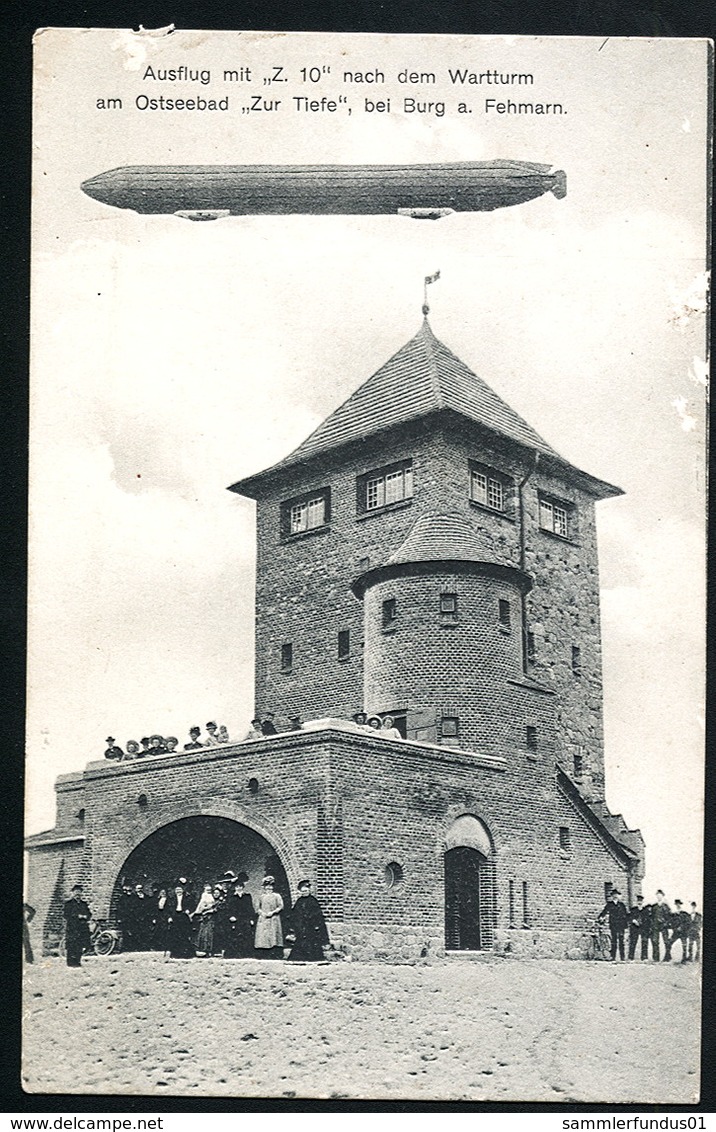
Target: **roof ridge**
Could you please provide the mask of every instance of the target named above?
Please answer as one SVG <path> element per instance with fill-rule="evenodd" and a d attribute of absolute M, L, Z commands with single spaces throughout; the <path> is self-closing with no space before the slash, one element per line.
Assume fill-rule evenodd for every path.
<path fill-rule="evenodd" d="M 427 313 L 425 313 L 422 325 L 419 332 L 421 343 L 424 348 L 431 378 L 432 389 L 439 409 L 445 409 L 445 402 L 439 376 L 435 346 L 441 344 L 435 335 L 429 323 Z"/>

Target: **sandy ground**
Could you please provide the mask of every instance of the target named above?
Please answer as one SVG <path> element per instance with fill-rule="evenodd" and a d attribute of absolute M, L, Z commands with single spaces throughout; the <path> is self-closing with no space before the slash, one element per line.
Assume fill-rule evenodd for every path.
<path fill-rule="evenodd" d="M 699 1073 L 699 971 L 695 965 L 621 964 L 489 958 L 485 961 L 448 960 L 422 965 L 390 966 L 349 963 L 298 966 L 279 962 L 221 960 L 165 961 L 159 953 L 85 959 L 82 969 L 68 969 L 60 959 L 46 959 L 26 969 L 24 1037 L 24 1087 L 31 1092 L 122 1093 L 176 1095 L 585 1102 L 689 1103 L 697 1100 Z"/>

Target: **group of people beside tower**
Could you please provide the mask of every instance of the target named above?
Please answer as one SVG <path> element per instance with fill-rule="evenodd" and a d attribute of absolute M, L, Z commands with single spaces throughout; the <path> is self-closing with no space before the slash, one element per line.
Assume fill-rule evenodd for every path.
<path fill-rule="evenodd" d="M 123 951 L 162 950 L 174 958 L 185 958 L 221 956 L 225 958 L 282 958 L 289 948 L 288 960 L 307 962 L 322 960 L 330 945 L 327 927 L 319 902 L 313 895 L 311 881 L 305 878 L 298 884 L 298 896 L 292 908 L 287 909 L 271 875 L 265 875 L 256 901 L 245 889 L 248 874 L 228 871 L 218 881 L 205 884 L 198 898 L 186 877 L 179 877 L 175 885 L 146 891 L 143 884 L 124 884 L 117 902 L 117 917 L 122 935 Z M 89 947 L 91 912 L 83 898 L 81 886 L 76 885 L 64 907 L 67 964 L 78 967 L 83 951 Z"/>
<path fill-rule="evenodd" d="M 625 959 L 625 932 L 629 930 L 628 959 L 633 961 L 640 945 L 640 960 L 649 960 L 649 947 L 653 961 L 672 961 L 672 950 L 678 942 L 681 948 L 681 962 L 700 961 L 703 915 L 697 911 L 697 902 L 691 902 L 690 912 L 686 911 L 680 899 L 675 899 L 673 912 L 666 900 L 663 890 L 657 890 L 653 904 L 644 904 L 644 896 L 638 895 L 635 903 L 629 910 L 622 900 L 619 889 L 612 889 L 605 905 L 598 917 L 598 922 L 609 926 L 611 941 L 610 960 L 615 961 L 618 950 L 620 961 Z M 664 949 L 663 960 L 661 954 L 662 943 Z"/>

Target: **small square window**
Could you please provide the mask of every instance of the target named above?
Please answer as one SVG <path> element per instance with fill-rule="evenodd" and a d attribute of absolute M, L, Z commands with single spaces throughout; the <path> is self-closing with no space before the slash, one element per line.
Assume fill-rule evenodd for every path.
<path fill-rule="evenodd" d="M 581 661 L 581 650 L 579 646 L 573 645 L 571 649 L 571 661 L 573 674 L 580 677 L 582 672 Z"/>
<path fill-rule="evenodd" d="M 285 674 L 289 674 L 292 672 L 293 664 L 293 649 L 291 643 L 284 643 L 281 647 L 281 672 Z"/>
<path fill-rule="evenodd" d="M 499 599 L 499 620 L 500 626 L 504 629 L 511 629 L 511 615 L 510 602 L 504 599 Z"/>
<path fill-rule="evenodd" d="M 393 627 L 397 618 L 397 603 L 395 598 L 383 600 L 382 607 L 382 627 L 385 629 Z"/>
<path fill-rule="evenodd" d="M 527 725 L 526 730 L 526 744 L 529 750 L 535 751 L 538 747 L 538 735 L 537 728 L 531 725 Z"/>
<path fill-rule="evenodd" d="M 454 739 L 458 737 L 459 731 L 459 721 L 458 717 L 447 716 L 441 718 L 441 737 Z"/>
<path fill-rule="evenodd" d="M 457 594 L 453 593 L 446 593 L 444 592 L 440 594 L 440 614 L 443 622 L 456 622 L 458 618 Z"/>
<path fill-rule="evenodd" d="M 559 827 L 559 836 L 560 848 L 563 850 L 570 850 L 570 831 L 569 827 Z"/>
<path fill-rule="evenodd" d="M 338 632 L 337 655 L 339 660 L 346 659 L 350 656 L 350 630 L 343 630 Z"/>

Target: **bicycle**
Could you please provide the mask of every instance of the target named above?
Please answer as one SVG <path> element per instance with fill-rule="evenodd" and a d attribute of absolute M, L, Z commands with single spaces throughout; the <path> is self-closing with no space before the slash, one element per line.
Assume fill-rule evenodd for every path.
<path fill-rule="evenodd" d="M 587 946 L 587 959 L 592 960 L 611 960 L 611 934 L 604 924 L 598 921 L 591 927 L 591 932 L 590 939 Z"/>
<path fill-rule="evenodd" d="M 120 930 L 114 927 L 108 921 L 90 921 L 89 925 L 90 937 L 89 947 L 84 948 L 85 955 L 92 950 L 97 956 L 106 957 L 122 949 L 122 935 Z M 65 936 L 63 931 L 58 947 L 59 955 L 63 957 L 66 955 L 66 945 Z"/>

